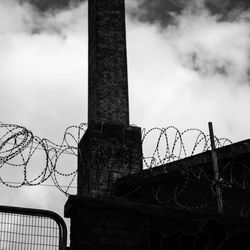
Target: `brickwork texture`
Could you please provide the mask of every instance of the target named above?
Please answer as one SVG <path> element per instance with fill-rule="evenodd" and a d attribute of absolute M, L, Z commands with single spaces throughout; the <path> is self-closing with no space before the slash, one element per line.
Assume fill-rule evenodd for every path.
<path fill-rule="evenodd" d="M 129 124 L 128 90 L 127 69 L 126 39 L 125 24 L 125 15 L 124 0 L 91 0 L 89 3 L 89 77 L 88 108 L 88 123 L 97 122 L 103 122 L 127 125 Z"/>
<path fill-rule="evenodd" d="M 126 41 L 125 20 L 125 5 L 124 0 L 91 0 L 89 3 L 89 71 L 88 122 L 89 126 L 78 147 L 78 195 L 93 197 L 105 196 L 110 195 L 110 191 L 114 182 L 119 178 L 142 170 L 142 152 L 141 129 L 137 127 L 133 127 L 129 126 L 128 88 L 127 71 Z"/>
<path fill-rule="evenodd" d="M 126 127 L 107 123 L 105 124 L 100 124 L 90 125 L 78 146 L 78 195 L 92 197 L 106 196 L 110 195 L 113 184 L 116 180 L 124 176 L 136 173 L 142 170 L 142 158 L 141 135 L 141 129 L 137 127 Z"/>

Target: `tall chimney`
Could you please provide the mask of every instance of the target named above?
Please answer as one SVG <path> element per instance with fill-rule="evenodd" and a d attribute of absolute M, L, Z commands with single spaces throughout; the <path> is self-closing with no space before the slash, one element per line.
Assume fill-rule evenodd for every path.
<path fill-rule="evenodd" d="M 127 74 L 126 36 L 125 25 L 125 9 L 123 0 L 90 0 L 89 3 L 89 79 L 88 112 L 88 122 L 103 123 L 109 123 L 125 125 L 129 125 L 128 85 Z"/>
<path fill-rule="evenodd" d="M 128 89 L 125 20 L 125 13 L 124 0 L 89 0 L 89 80 L 88 111 L 88 128 L 78 146 L 78 187 L 77 191 L 78 195 L 94 197 L 101 196 L 107 196 L 111 194 L 113 183 L 119 178 L 126 175 L 135 173 L 142 170 L 141 128 L 129 126 Z"/>

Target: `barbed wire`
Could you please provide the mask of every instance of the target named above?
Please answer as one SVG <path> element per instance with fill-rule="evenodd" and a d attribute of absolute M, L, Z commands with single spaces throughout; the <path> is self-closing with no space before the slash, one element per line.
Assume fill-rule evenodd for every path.
<path fill-rule="evenodd" d="M 206 152 L 211 149 L 210 138 L 201 131 L 196 129 L 188 129 L 181 133 L 174 127 L 170 127 L 166 129 L 155 128 L 159 136 L 158 137 L 157 146 L 153 152 L 153 159 L 145 164 L 149 170 L 142 175 L 139 175 L 131 180 L 127 179 L 116 186 L 118 191 L 117 195 L 123 199 L 141 200 L 174 208 L 191 211 L 201 211 L 209 213 L 217 213 L 217 201 L 216 184 L 221 188 L 225 214 L 232 215 L 240 215 L 244 217 L 250 217 L 250 172 L 249 167 L 250 161 L 250 157 L 246 155 L 239 157 L 232 157 L 224 158 L 219 161 L 220 176 L 219 183 L 215 183 L 214 172 L 212 162 L 206 161 L 202 163 L 196 158 L 190 159 L 179 163 L 175 161 L 198 153 Z M 174 138 L 173 142 L 166 152 L 162 151 L 159 153 L 160 149 L 159 142 L 163 137 L 164 145 L 168 145 L 169 134 Z M 198 136 L 193 136 L 195 143 L 189 143 L 187 148 L 184 142 L 185 134 L 192 131 Z M 230 140 L 224 138 L 220 139 L 215 136 L 215 140 L 217 148 L 231 144 Z M 165 136 L 166 130 L 174 129 L 174 134 L 172 132 Z M 161 166 L 154 172 L 153 166 Z M 168 153 L 170 157 L 164 156 Z"/>
<path fill-rule="evenodd" d="M 204 152 L 212 148 L 211 147 L 209 135 L 197 128 L 187 129 L 182 132 L 174 126 L 169 126 L 165 128 L 152 128 L 147 131 L 144 128 L 142 131 L 142 142 L 145 149 L 146 140 L 151 134 L 156 133 L 154 141 L 156 142 L 152 153 L 152 141 L 150 142 L 151 148 L 150 147 L 151 152 L 147 157 L 145 151 L 143 156 L 144 168 L 150 168 L 164 164 L 194 155 L 195 154 Z M 233 143 L 229 139 L 225 138 L 219 138 L 215 136 L 215 143 L 217 148 Z M 190 140 L 185 140 L 185 136 L 191 136 Z M 172 138 L 172 143 L 170 142 Z"/>
<path fill-rule="evenodd" d="M 66 129 L 61 143 L 57 144 L 47 139 L 36 136 L 31 131 L 24 127 L 14 124 L 7 124 L 0 122 L 0 182 L 6 186 L 12 188 L 19 188 L 23 186 L 35 186 L 40 185 L 51 179 L 54 185 L 62 192 L 69 195 L 76 182 L 77 176 L 77 164 L 72 164 L 72 158 L 69 162 L 70 167 L 59 161 L 65 156 L 72 156 L 76 161 L 78 144 L 87 129 L 87 123 L 82 123 L 78 126 L 70 126 Z M 143 168 L 150 168 L 175 161 L 195 154 L 204 152 L 210 149 L 209 136 L 199 129 L 188 129 L 182 132 L 173 126 L 163 128 L 153 128 L 149 130 L 143 129 L 142 132 L 143 158 Z M 232 142 L 226 138 L 221 139 L 214 137 L 218 148 Z M 37 168 L 30 166 L 34 162 L 31 162 L 34 157 Z M 8 176 L 8 173 L 14 173 L 14 177 Z M 18 181 L 12 179 L 15 177 L 19 180 Z"/>
<path fill-rule="evenodd" d="M 1 122 L 0 123 L 0 182 L 10 188 L 19 188 L 23 186 L 35 186 L 43 183 L 50 178 L 58 189 L 66 194 L 67 194 L 70 187 L 77 174 L 76 165 L 68 172 L 64 168 L 64 172 L 60 171 L 60 167 L 58 165 L 59 159 L 64 155 L 71 155 L 77 158 L 77 146 L 82 136 L 87 128 L 87 124 L 83 123 L 78 126 L 70 126 L 66 129 L 61 143 L 57 144 L 47 139 L 42 138 L 33 135 L 33 133 L 25 127 L 14 124 L 5 124 Z M 31 169 L 27 167 L 31 161 L 38 153 L 38 151 L 42 152 L 38 158 L 42 158 L 36 164 L 36 165 L 40 164 L 40 171 L 35 177 L 28 178 L 34 174 L 29 174 L 28 171 L 35 172 L 34 168 Z M 11 181 L 3 177 L 3 172 L 9 171 L 13 173 L 12 168 L 19 169 L 19 174 L 18 179 L 21 179 L 20 181 Z M 58 181 L 59 176 L 66 177 L 70 180 L 65 191 Z M 22 171 L 22 179 L 20 173 Z"/>

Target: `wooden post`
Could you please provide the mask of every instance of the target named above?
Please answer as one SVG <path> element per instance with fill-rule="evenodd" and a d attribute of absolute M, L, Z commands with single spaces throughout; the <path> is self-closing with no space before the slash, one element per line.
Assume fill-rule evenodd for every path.
<path fill-rule="evenodd" d="M 208 123 L 209 127 L 209 130 L 211 146 L 212 164 L 213 164 L 214 174 L 215 187 L 216 197 L 217 201 L 218 211 L 219 214 L 223 214 L 223 200 L 222 193 L 219 181 L 220 181 L 220 177 L 218 165 L 217 155 L 215 149 L 216 149 L 215 145 L 213 127 L 212 122 L 210 122 Z"/>

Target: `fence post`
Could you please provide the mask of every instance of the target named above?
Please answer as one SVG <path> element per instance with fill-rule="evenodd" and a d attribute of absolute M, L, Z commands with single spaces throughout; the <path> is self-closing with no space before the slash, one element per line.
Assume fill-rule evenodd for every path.
<path fill-rule="evenodd" d="M 218 211 L 219 214 L 223 214 L 223 200 L 221 188 L 220 183 L 220 177 L 218 165 L 217 155 L 215 149 L 216 149 L 215 144 L 214 137 L 213 126 L 212 122 L 210 122 L 208 123 L 209 127 L 209 132 L 210 136 L 211 148 L 212 161 L 214 173 L 215 189 L 216 197 L 217 201 Z"/>

